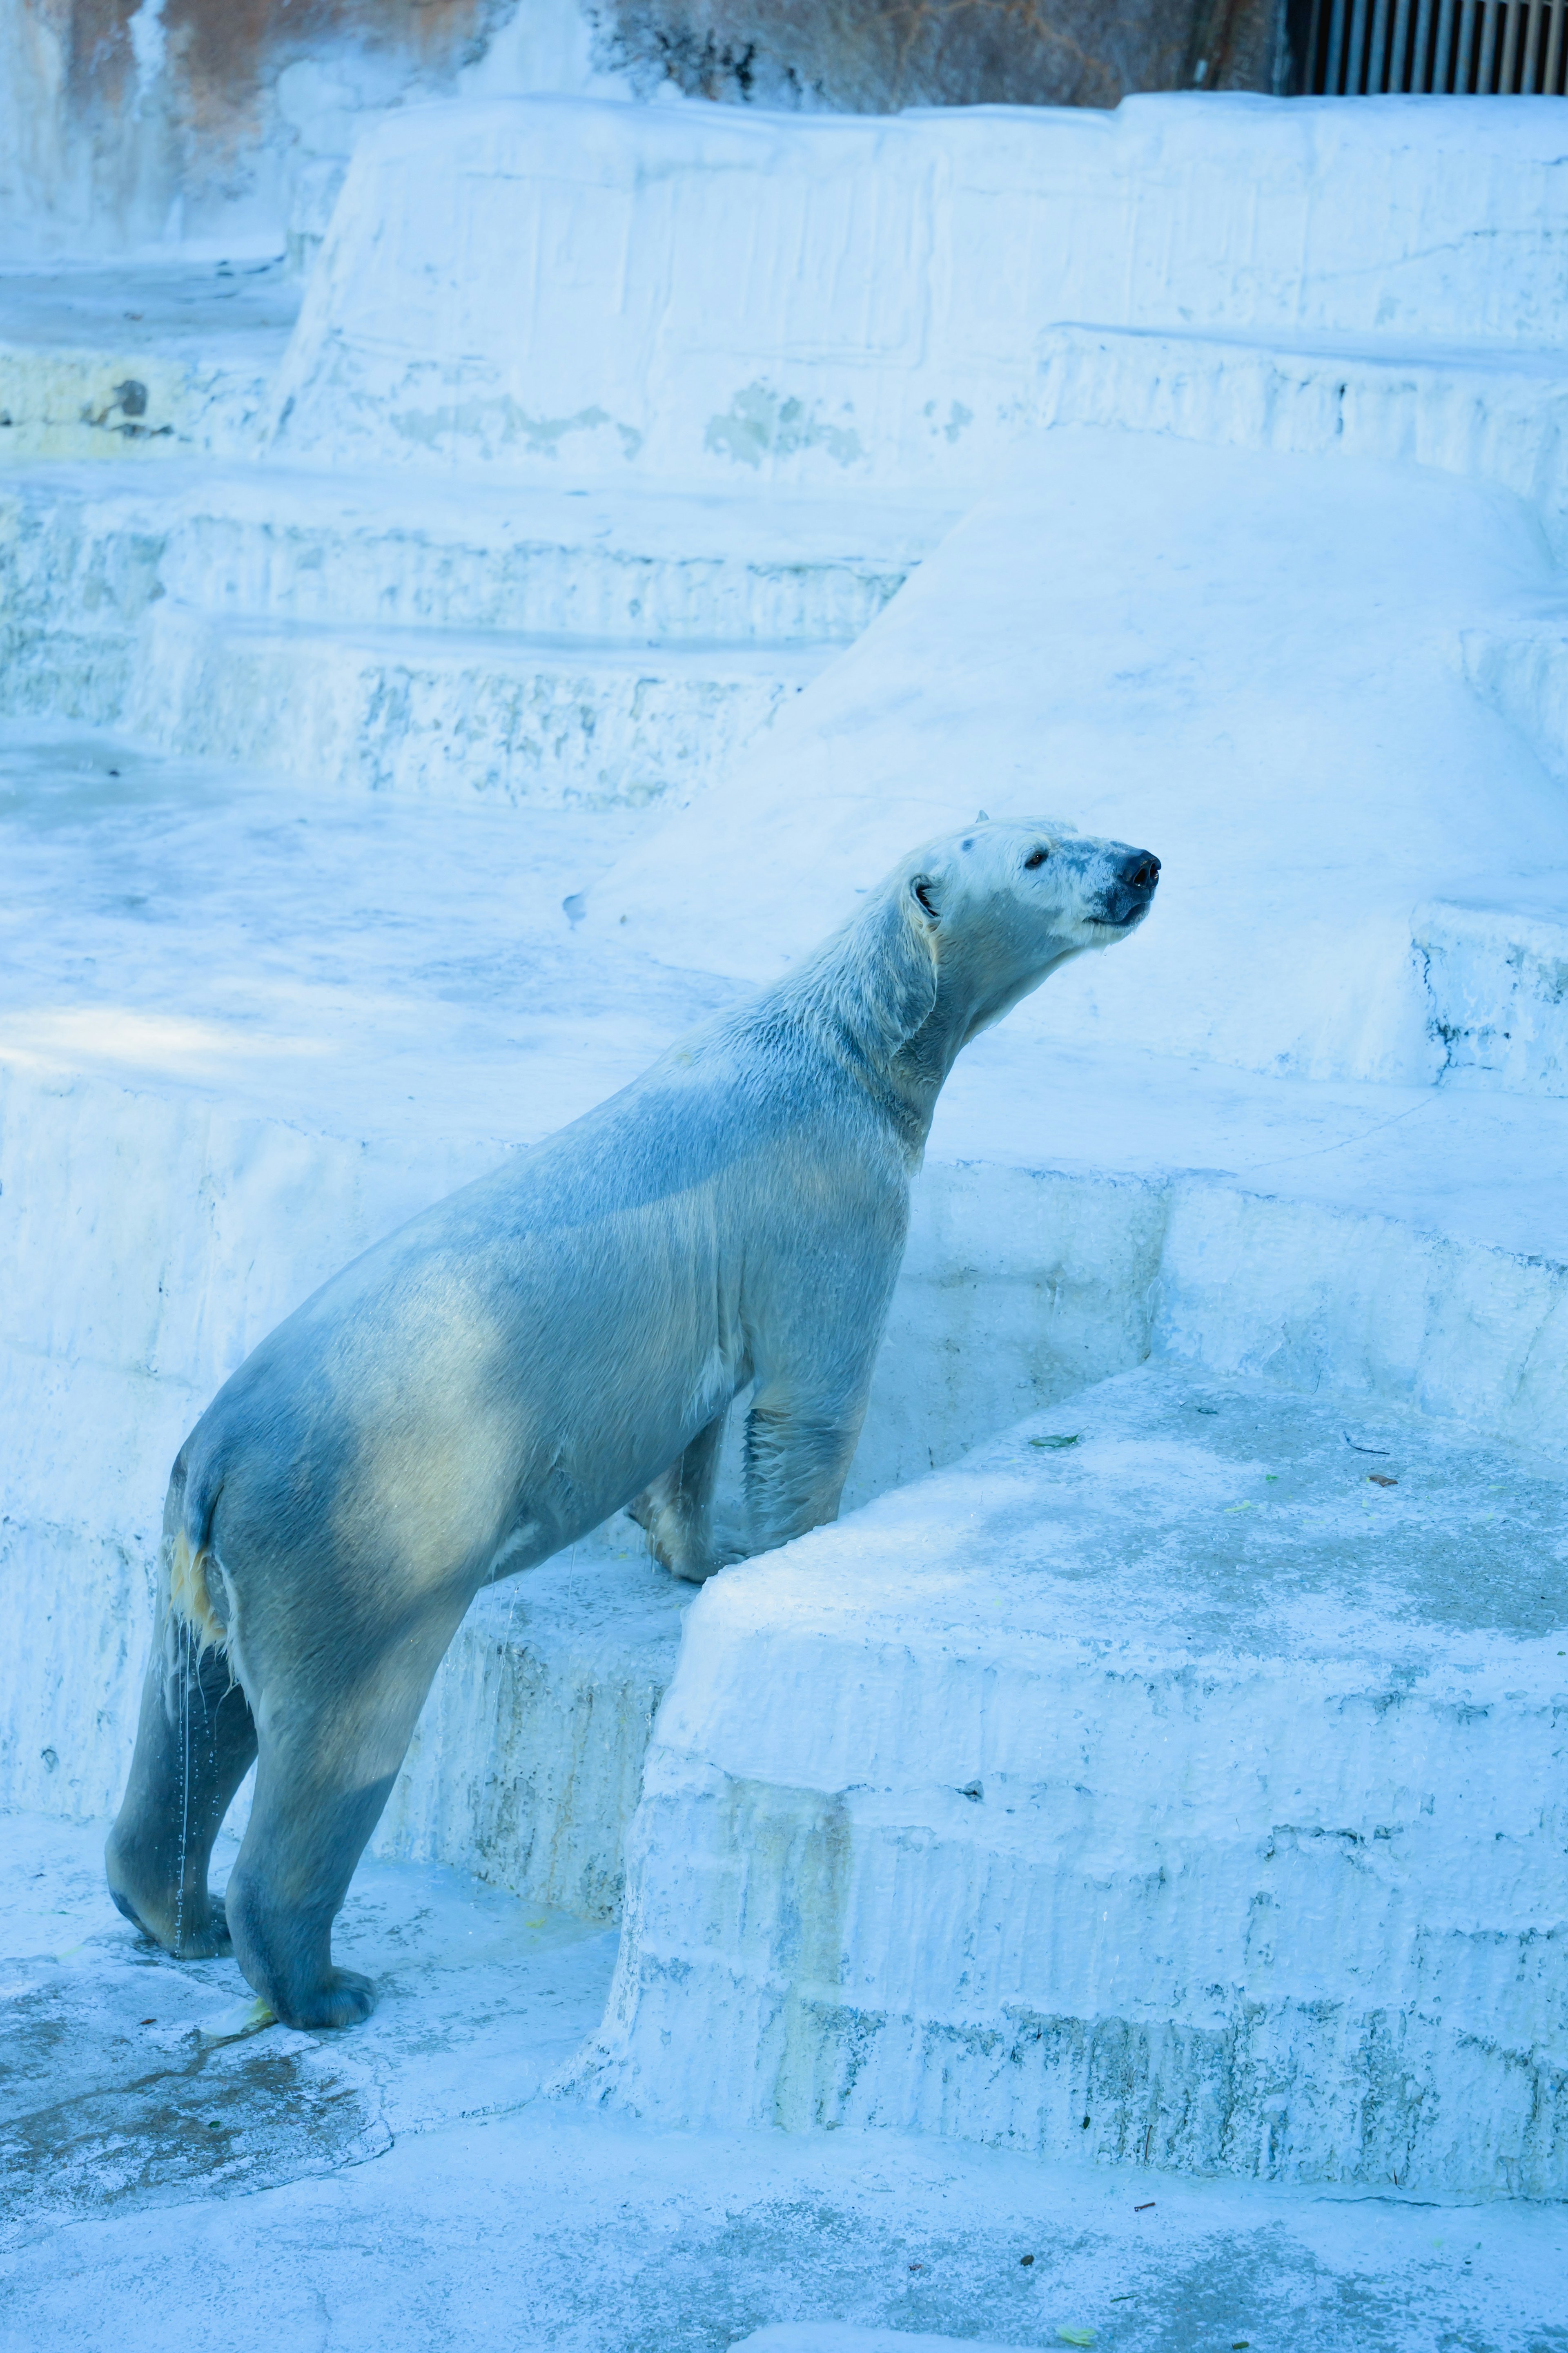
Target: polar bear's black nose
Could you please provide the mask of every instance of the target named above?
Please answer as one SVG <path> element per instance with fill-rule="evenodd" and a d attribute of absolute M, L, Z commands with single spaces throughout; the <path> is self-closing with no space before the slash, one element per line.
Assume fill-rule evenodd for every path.
<path fill-rule="evenodd" d="M 1125 860 L 1119 878 L 1129 887 L 1138 890 L 1153 890 L 1161 871 L 1161 861 L 1150 853 L 1133 852 Z"/>

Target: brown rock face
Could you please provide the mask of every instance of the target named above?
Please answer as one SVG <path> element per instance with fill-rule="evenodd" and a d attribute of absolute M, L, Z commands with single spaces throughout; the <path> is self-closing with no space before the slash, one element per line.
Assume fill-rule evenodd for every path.
<path fill-rule="evenodd" d="M 1113 107 L 1129 92 L 1194 87 L 1268 90 L 1273 83 L 1276 11 L 1271 0 L 599 0 L 594 13 L 604 61 L 627 67 L 644 88 L 668 78 L 688 94 L 737 102 L 880 112 L 914 105 L 1043 104 Z"/>
<path fill-rule="evenodd" d="M 184 100 L 181 111 L 193 128 L 209 132 L 229 128 L 242 135 L 255 128 L 258 98 L 283 67 L 342 41 L 443 73 L 480 54 L 495 20 L 512 13 L 506 0 L 167 0 L 161 19 L 167 65 Z M 32 0 L 35 14 L 53 20 L 66 58 L 69 89 L 78 105 L 122 101 L 137 85 L 137 63 L 132 26 L 140 0 Z"/>
<path fill-rule="evenodd" d="M 0 230 L 16 246 L 16 220 L 34 217 L 42 251 L 201 232 L 224 221 L 258 232 L 284 214 L 297 164 L 319 151 L 300 139 L 279 98 L 279 81 L 290 67 L 324 68 L 348 76 L 349 105 L 386 106 L 410 94 L 438 95 L 465 64 L 482 54 L 496 26 L 514 15 L 519 0 L 0 0 Z"/>
<path fill-rule="evenodd" d="M 319 243 L 355 138 L 365 123 L 392 106 L 447 93 L 503 29 L 573 54 L 584 16 L 593 26 L 597 64 L 624 72 L 641 96 L 669 81 L 689 95 L 738 104 L 884 112 L 915 105 L 1066 104 L 1109 108 L 1137 90 L 1270 88 L 1282 48 L 1275 32 L 1288 0 L 0 0 L 0 259 L 121 250 L 152 242 L 218 236 L 307 258 Z M 570 87 L 585 66 L 521 64 L 518 88 Z M 1310 0 L 1291 0 L 1297 17 L 1311 15 Z M 529 78 L 566 70 L 565 83 Z"/>

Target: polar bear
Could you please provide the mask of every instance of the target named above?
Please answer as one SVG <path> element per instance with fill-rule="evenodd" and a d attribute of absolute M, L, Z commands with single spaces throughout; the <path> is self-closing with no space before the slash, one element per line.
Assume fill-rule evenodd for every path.
<path fill-rule="evenodd" d="M 167 1495 L 154 1642 L 127 1791 L 106 1852 L 113 1899 L 150 1936 L 184 1957 L 228 1949 L 279 2020 L 300 2029 L 344 2026 L 369 2014 L 373 1983 L 331 1963 L 331 1926 L 390 1790 L 437 1664 L 479 1588 L 537 1564 L 630 1504 L 674 1575 L 700 1581 L 721 1564 L 711 1508 L 720 1441 L 731 1400 L 753 1384 L 743 1451 L 748 1551 L 765 1552 L 834 1517 L 865 1412 L 872 1366 L 905 1243 L 910 1192 L 940 1091 L 961 1049 L 1062 964 L 1131 934 L 1150 909 L 1160 865 L 1150 853 L 1047 822 L 981 823 L 907 857 L 844 927 L 779 982 L 679 1044 L 622 1092 L 529 1152 L 424 1212 L 339 1273 L 260 1344 L 222 1388 L 179 1451 Z M 209 1852 L 225 1812 L 253 1757 L 258 1761 L 253 1812 L 220 1909 L 207 1891 Z"/>

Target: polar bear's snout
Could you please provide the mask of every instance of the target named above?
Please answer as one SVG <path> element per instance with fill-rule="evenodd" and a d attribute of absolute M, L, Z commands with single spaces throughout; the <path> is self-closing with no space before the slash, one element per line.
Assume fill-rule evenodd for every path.
<path fill-rule="evenodd" d="M 1161 871 L 1161 860 L 1152 853 L 1142 849 L 1131 849 L 1119 856 L 1112 877 L 1102 891 L 1098 920 L 1119 929 L 1129 929 L 1147 913 L 1153 897 Z"/>

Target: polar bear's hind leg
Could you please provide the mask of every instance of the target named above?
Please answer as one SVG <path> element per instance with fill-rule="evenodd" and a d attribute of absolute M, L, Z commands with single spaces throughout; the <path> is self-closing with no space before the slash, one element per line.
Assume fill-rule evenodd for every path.
<path fill-rule="evenodd" d="M 125 1797 L 108 1842 L 105 1862 L 110 1892 L 118 1909 L 154 1940 L 180 1957 L 203 1958 L 228 1952 L 230 1942 L 224 1908 L 208 1894 L 207 1875 L 212 1847 L 226 1810 L 257 1752 L 257 1732 L 244 1692 L 234 1680 L 227 1658 L 182 1618 L 165 1621 L 165 1640 L 156 1643 L 144 1684 L 135 1753 Z"/>
<path fill-rule="evenodd" d="M 265 1699 L 256 1789 L 249 1822 L 226 1891 L 226 1905 L 236 1958 L 248 1981 L 283 2023 L 298 2029 L 338 2028 L 363 2021 L 375 2006 L 372 1980 L 333 1965 L 331 1930 L 361 1856 L 391 1791 L 437 1669 L 471 1597 L 473 1585 L 438 1588 L 417 1611 L 383 1623 L 369 1658 L 359 1646 L 369 1635 L 363 1625 L 331 1654 L 299 1640 L 256 1664 Z"/>

